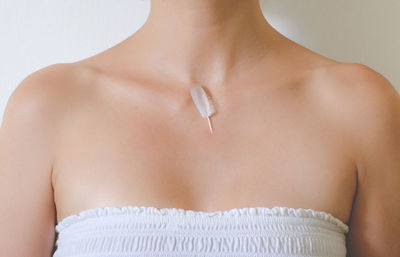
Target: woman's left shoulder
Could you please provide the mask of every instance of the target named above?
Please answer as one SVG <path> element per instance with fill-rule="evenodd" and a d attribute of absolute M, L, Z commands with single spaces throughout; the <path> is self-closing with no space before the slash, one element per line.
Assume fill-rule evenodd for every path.
<path fill-rule="evenodd" d="M 334 119 L 336 125 L 348 132 L 347 141 L 354 151 L 354 158 L 357 169 L 357 191 L 353 200 L 352 213 L 349 223 L 350 227 L 350 232 L 347 237 L 348 256 L 397 256 L 400 251 L 398 240 L 400 233 L 399 217 L 400 213 L 400 195 L 399 191 L 400 183 L 400 96 L 398 91 L 388 78 L 374 69 L 364 64 L 358 63 L 349 63 L 331 62 L 327 65 L 321 65 L 313 70 L 310 82 L 313 90 L 309 90 L 314 99 L 318 101 L 318 111 L 323 113 L 325 119 Z"/>
<path fill-rule="evenodd" d="M 349 90 L 353 90 L 356 92 L 361 94 L 366 97 L 368 96 L 377 98 L 382 97 L 392 97 L 396 98 L 398 94 L 397 90 L 386 76 L 371 67 L 361 63 L 351 63 L 335 62 L 331 64 L 323 67 L 319 71 L 327 82 L 337 87 L 341 87 Z"/>
<path fill-rule="evenodd" d="M 330 62 L 329 64 L 320 66 L 313 69 L 311 83 L 318 94 L 324 100 L 326 104 L 331 104 L 338 108 L 340 104 L 342 107 L 347 109 L 349 114 L 351 110 L 355 111 L 359 116 L 363 114 L 369 115 L 373 110 L 381 112 L 398 112 L 398 107 L 400 100 L 399 92 L 386 76 L 372 68 L 362 63 L 354 63 Z"/>

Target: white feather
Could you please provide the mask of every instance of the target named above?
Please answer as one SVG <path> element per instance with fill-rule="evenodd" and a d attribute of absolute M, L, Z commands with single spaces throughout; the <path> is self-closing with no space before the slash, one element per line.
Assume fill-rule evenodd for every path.
<path fill-rule="evenodd" d="M 191 86 L 190 92 L 194 103 L 198 110 L 202 116 L 202 117 L 207 118 L 211 134 L 213 134 L 213 129 L 211 124 L 210 117 L 211 116 L 215 113 L 215 108 L 211 99 L 206 93 L 204 89 L 201 85 L 196 85 L 192 87 Z"/>
<path fill-rule="evenodd" d="M 202 117 L 207 118 L 214 114 L 215 112 L 215 108 L 211 99 L 206 93 L 202 86 L 200 85 L 196 85 L 192 87 L 191 86 L 190 92 L 195 105 L 200 113 L 201 113 Z"/>

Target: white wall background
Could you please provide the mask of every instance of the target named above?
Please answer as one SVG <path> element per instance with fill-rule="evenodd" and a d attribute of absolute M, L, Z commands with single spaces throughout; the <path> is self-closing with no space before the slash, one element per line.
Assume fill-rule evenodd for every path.
<path fill-rule="evenodd" d="M 12 92 L 27 75 L 45 66 L 59 62 L 71 62 L 93 55 L 110 47 L 128 37 L 143 25 L 150 9 L 150 0 L 0 0 L 0 124 L 7 101 Z M 392 0 L 261 0 L 264 14 L 268 21 L 286 36 L 312 50 L 337 60 L 349 62 L 359 62 L 367 65 L 386 76 L 400 92 L 400 0 Z"/>

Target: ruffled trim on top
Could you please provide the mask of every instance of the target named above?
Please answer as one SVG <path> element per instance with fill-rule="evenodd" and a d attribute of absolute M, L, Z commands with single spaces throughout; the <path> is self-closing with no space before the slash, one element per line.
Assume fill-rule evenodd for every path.
<path fill-rule="evenodd" d="M 58 233 L 65 228 L 75 223 L 89 218 L 113 215 L 159 215 L 178 216 L 203 217 L 226 216 L 283 216 L 307 218 L 316 218 L 339 226 L 345 233 L 349 233 L 349 227 L 339 219 L 327 212 L 310 209 L 296 208 L 281 206 L 275 206 L 271 208 L 263 207 L 255 207 L 235 208 L 228 210 L 222 210 L 210 212 L 201 211 L 187 210 L 180 208 L 158 208 L 151 206 L 124 206 L 120 207 L 101 207 L 85 210 L 77 214 L 66 217 L 57 224 L 55 228 Z"/>

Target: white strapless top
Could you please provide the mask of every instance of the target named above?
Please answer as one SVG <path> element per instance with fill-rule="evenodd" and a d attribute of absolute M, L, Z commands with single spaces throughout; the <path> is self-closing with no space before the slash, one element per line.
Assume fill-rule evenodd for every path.
<path fill-rule="evenodd" d="M 161 208 L 140 206 L 126 206 L 122 207 L 109 207 L 89 209 L 63 219 L 56 226 L 56 250 L 52 256 L 57 257 L 179 257 L 198 257 L 203 256 L 212 257 L 243 256 L 272 257 L 346 257 L 346 234 L 349 230 L 348 226 L 330 213 L 310 209 L 294 208 L 276 206 L 272 208 L 261 207 L 237 208 L 224 211 L 207 212 L 188 210 L 176 208 Z"/>

